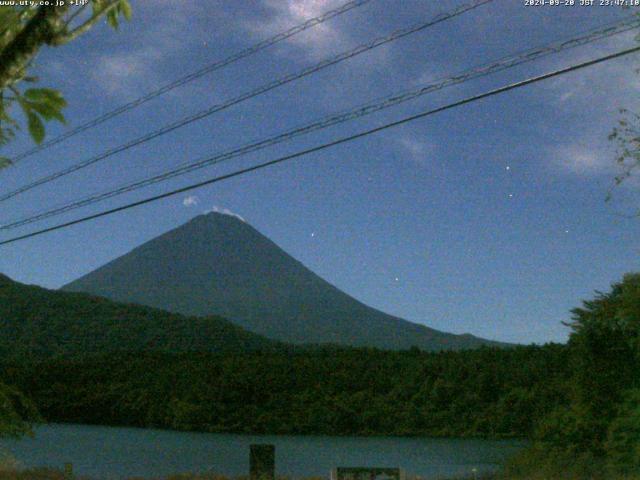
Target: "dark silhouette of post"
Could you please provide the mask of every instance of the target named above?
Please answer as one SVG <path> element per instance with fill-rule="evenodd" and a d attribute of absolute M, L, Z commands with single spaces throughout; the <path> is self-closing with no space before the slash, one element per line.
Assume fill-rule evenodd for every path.
<path fill-rule="evenodd" d="M 254 444 L 250 446 L 250 480 L 275 480 L 275 445 L 269 444 Z"/>

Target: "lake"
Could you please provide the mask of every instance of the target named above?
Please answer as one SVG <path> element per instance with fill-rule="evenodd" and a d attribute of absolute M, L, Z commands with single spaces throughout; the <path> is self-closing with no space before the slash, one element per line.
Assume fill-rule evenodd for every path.
<path fill-rule="evenodd" d="M 520 441 L 492 441 L 473 439 L 453 439 L 378 437 L 349 437 L 219 434 L 177 432 L 161 430 L 75 425 L 47 424 L 36 428 L 36 437 L 32 439 L 0 440 L 0 448 L 12 454 L 24 467 L 47 466 L 61 468 L 66 461 L 74 464 L 74 473 L 102 479 L 119 479 L 129 476 L 160 476 L 181 472 L 214 472 L 232 476 L 249 474 L 249 445 L 253 443 L 271 443 L 276 445 L 276 474 L 294 477 L 311 476 L 328 476 L 330 469 L 337 466 L 375 466 L 404 468 L 408 473 L 431 479 L 454 475 L 471 475 L 474 468 L 479 472 L 494 470 L 506 458 L 527 444 Z"/>

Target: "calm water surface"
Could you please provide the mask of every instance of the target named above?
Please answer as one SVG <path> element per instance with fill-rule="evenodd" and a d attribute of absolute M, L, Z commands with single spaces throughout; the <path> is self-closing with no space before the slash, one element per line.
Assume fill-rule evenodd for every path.
<path fill-rule="evenodd" d="M 396 437 L 349 437 L 217 434 L 175 432 L 161 430 L 49 424 L 37 428 L 35 439 L 0 440 L 0 448 L 11 453 L 24 467 L 49 466 L 61 468 L 65 462 L 73 462 L 75 474 L 104 479 L 119 479 L 129 476 L 160 476 L 180 472 L 214 472 L 229 475 L 247 475 L 249 468 L 249 445 L 253 443 L 271 443 L 276 445 L 276 474 L 294 477 L 311 476 L 328 476 L 330 469 L 336 466 L 382 466 L 403 468 L 409 473 L 432 479 L 454 475 L 471 474 L 473 467 L 479 472 L 493 470 L 507 457 L 526 445 L 522 441 L 492 441 L 469 439 L 400 438 Z"/>

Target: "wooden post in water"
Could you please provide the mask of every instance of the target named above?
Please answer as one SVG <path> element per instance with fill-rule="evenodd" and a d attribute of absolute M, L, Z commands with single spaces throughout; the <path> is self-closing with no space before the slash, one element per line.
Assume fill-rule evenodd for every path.
<path fill-rule="evenodd" d="M 254 444 L 250 446 L 250 480 L 275 480 L 275 445 L 269 444 Z"/>

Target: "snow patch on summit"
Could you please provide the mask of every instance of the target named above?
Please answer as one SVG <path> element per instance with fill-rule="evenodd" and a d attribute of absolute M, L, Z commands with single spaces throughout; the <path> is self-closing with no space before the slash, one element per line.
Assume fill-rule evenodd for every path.
<path fill-rule="evenodd" d="M 217 213 L 234 217 L 240 220 L 246 224 L 246 220 L 241 216 L 237 214 L 226 208 L 222 208 L 215 205 L 210 209 L 204 211 L 204 215 L 211 213 Z"/>

